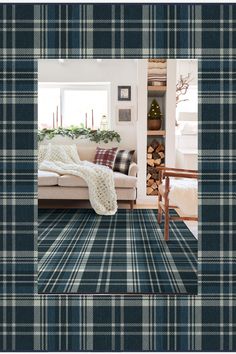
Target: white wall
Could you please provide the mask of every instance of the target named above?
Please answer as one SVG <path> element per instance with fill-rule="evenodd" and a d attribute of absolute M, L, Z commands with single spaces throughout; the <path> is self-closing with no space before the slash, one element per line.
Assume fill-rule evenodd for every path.
<path fill-rule="evenodd" d="M 186 78 L 189 72 L 191 75 L 191 82 L 189 83 L 189 87 L 187 92 L 186 95 L 181 96 L 179 100 L 186 99 L 188 100 L 186 101 L 180 102 L 177 107 L 176 112 L 177 120 L 179 116 L 179 113 L 184 112 L 197 112 L 198 110 L 198 64 L 197 60 L 191 59 L 192 60 L 182 59 L 181 60 L 177 60 L 176 77 L 176 81 L 178 81 L 181 75 Z"/>
<path fill-rule="evenodd" d="M 138 97 L 139 107 L 138 112 L 137 135 L 137 139 L 138 143 L 137 150 L 137 162 L 139 167 L 137 187 L 137 203 L 146 203 L 150 201 L 146 195 L 146 158 L 147 136 L 147 69 L 148 65 L 147 64 L 147 60 L 138 60 L 137 72 L 138 80 Z"/>
<path fill-rule="evenodd" d="M 167 61 L 167 81 L 166 104 L 166 114 L 165 118 L 166 122 L 166 128 L 165 151 L 165 163 L 167 167 L 175 167 L 175 125 L 176 103 L 176 86 L 173 78 L 177 77 L 176 76 L 176 72 L 177 60 L 171 59 Z"/>
<path fill-rule="evenodd" d="M 111 128 L 117 131 L 121 136 L 122 140 L 120 146 L 129 149 L 133 149 L 137 150 L 136 130 L 137 126 L 137 113 L 138 109 L 137 104 L 137 60 L 131 59 L 122 60 L 122 59 L 103 60 L 99 62 L 95 59 L 93 60 L 88 59 L 84 60 L 65 60 L 63 64 L 56 60 L 38 60 L 38 82 L 77 82 L 81 83 L 86 82 L 111 82 L 111 105 L 110 109 L 111 117 Z M 133 107 L 133 125 L 123 124 L 124 125 L 117 124 L 117 119 L 116 117 L 118 104 L 120 108 L 129 105 Z M 117 100 L 117 85 L 131 85 L 131 101 L 127 101 L 125 102 Z"/>
<path fill-rule="evenodd" d="M 181 96 L 180 99 L 187 99 L 187 101 L 180 102 L 177 107 L 176 112 L 176 116 L 178 123 L 178 127 L 176 127 L 176 167 L 180 168 L 193 169 L 198 169 L 198 133 L 197 129 L 198 111 L 198 64 L 197 60 L 178 60 L 177 64 L 176 81 L 178 81 L 181 75 L 185 77 L 190 73 L 191 75 L 191 81 L 186 95 Z"/>

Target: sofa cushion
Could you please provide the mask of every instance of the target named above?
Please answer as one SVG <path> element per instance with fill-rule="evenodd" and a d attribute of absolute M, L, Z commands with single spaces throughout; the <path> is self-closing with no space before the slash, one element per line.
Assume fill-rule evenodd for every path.
<path fill-rule="evenodd" d="M 95 158 L 94 159 L 94 163 L 97 164 L 106 166 L 112 169 L 113 169 L 115 159 L 117 150 L 118 148 L 105 149 L 103 148 L 97 147 L 96 150 Z"/>
<path fill-rule="evenodd" d="M 71 175 L 63 175 L 58 177 L 58 184 L 59 186 L 68 187 L 87 187 L 87 184 L 85 180 L 80 177 L 75 176 Z M 114 177 L 115 187 L 118 188 L 135 188 L 137 183 L 137 178 L 135 177 L 125 175 L 121 173 L 115 172 L 114 173 Z"/>
<path fill-rule="evenodd" d="M 54 172 L 44 171 L 39 170 L 38 173 L 38 185 L 41 186 L 53 186 L 58 184 L 58 179 L 59 175 L 58 174 Z"/>
<path fill-rule="evenodd" d="M 130 163 L 131 165 L 132 160 L 135 150 L 130 150 L 132 151 L 126 150 L 119 150 L 117 153 L 115 160 L 114 166 L 113 170 L 128 175 L 129 169 Z"/>
<path fill-rule="evenodd" d="M 132 176 L 128 176 L 122 173 L 116 172 L 114 172 L 114 176 L 115 186 L 117 188 L 135 188 L 137 185 L 137 178 Z"/>

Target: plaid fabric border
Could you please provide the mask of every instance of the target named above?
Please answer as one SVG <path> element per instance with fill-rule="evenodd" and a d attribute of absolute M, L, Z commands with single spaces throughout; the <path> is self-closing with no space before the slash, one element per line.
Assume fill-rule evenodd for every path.
<path fill-rule="evenodd" d="M 1 185 L 0 196 L 1 226 L 1 308 L 0 313 L 1 329 L 0 346 L 2 350 L 137 350 L 226 350 L 236 350 L 235 306 L 235 232 L 236 224 L 232 216 L 236 214 L 235 191 L 235 91 L 236 52 L 235 37 L 236 6 L 232 4 L 176 5 L 122 5 L 96 4 L 31 5 L 0 5 L 0 105 L 1 119 L 0 123 Z M 36 294 L 37 274 L 37 142 L 36 138 L 37 122 L 37 58 L 57 58 L 58 56 L 68 58 L 138 58 L 142 57 L 183 58 L 199 58 L 199 168 L 200 172 L 199 275 L 199 296 L 139 296 L 126 298 L 122 296 L 40 296 Z"/>
<path fill-rule="evenodd" d="M 114 164 L 117 150 L 117 148 L 106 149 L 98 147 L 96 149 L 95 159 L 94 157 L 94 163 L 101 165 L 103 165 L 108 167 L 111 169 L 113 169 Z"/>
<path fill-rule="evenodd" d="M 113 170 L 119 172 L 126 174 L 128 174 L 130 164 L 132 160 L 135 150 L 130 150 L 132 151 L 126 150 L 119 150 L 116 155 L 115 162 Z"/>

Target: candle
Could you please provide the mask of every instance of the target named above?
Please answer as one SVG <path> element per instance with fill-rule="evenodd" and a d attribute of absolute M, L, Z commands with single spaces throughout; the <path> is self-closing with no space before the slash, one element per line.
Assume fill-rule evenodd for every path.
<path fill-rule="evenodd" d="M 53 130 L 55 127 L 55 122 L 54 111 L 53 114 Z"/>
<path fill-rule="evenodd" d="M 87 111 L 85 114 L 85 127 L 87 130 Z"/>
<path fill-rule="evenodd" d="M 92 131 L 94 128 L 94 122 L 93 109 L 92 110 Z"/>

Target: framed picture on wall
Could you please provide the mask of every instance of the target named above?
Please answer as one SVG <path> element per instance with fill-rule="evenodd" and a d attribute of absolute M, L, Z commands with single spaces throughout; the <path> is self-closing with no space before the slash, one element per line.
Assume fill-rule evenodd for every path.
<path fill-rule="evenodd" d="M 118 101 L 130 101 L 131 99 L 131 86 L 118 86 Z"/>
<path fill-rule="evenodd" d="M 129 106 L 130 107 L 118 107 L 117 110 L 117 124 L 132 124 L 133 120 L 133 107 Z"/>

